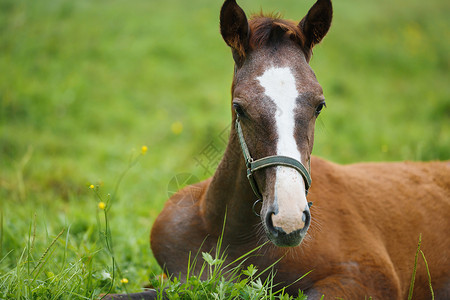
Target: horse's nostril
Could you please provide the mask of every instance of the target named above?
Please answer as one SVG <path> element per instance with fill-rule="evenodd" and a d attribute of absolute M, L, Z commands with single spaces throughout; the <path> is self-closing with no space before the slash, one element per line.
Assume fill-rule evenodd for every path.
<path fill-rule="evenodd" d="M 280 230 L 282 228 L 276 227 L 275 227 L 273 223 L 272 216 L 276 213 L 273 211 L 268 211 L 266 215 L 266 226 L 268 230 L 272 235 L 277 236 L 281 233 Z"/>
<path fill-rule="evenodd" d="M 311 215 L 309 209 L 308 209 L 304 211 L 302 216 L 302 220 L 304 223 L 304 225 L 303 230 L 307 230 L 309 226 L 311 218 Z"/>

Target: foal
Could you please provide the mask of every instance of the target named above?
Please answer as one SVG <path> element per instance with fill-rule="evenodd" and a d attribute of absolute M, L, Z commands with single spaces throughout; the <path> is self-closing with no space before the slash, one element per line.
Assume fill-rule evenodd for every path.
<path fill-rule="evenodd" d="M 312 271 L 303 279 L 288 287 L 287 291 L 295 296 L 301 288 L 310 299 L 332 299 L 339 297 L 346 299 L 405 299 L 408 292 L 418 236 L 422 233 L 424 242 L 422 248 L 428 260 L 436 299 L 450 299 L 450 261 L 448 257 L 450 229 L 450 163 L 370 163 L 342 166 L 311 156 L 313 144 L 315 121 L 325 104 L 322 89 L 308 63 L 312 54 L 312 48 L 327 34 L 332 18 L 332 8 L 330 0 L 318 0 L 299 23 L 263 16 L 257 16 L 248 21 L 244 12 L 233 0 L 225 0 L 220 15 L 220 27 L 223 38 L 232 51 L 235 67 L 232 88 L 232 121 L 235 126 L 231 131 L 228 145 L 221 163 L 213 177 L 182 190 L 170 198 L 152 227 L 151 246 L 157 260 L 167 273 L 185 276 L 189 254 L 214 249 L 226 218 L 223 239 L 228 261 L 232 261 L 249 251 L 270 241 L 259 249 L 259 255 L 248 258 L 246 263 L 256 265 L 260 271 L 282 258 L 274 267 L 276 272 L 275 283 L 287 286 L 306 273 Z M 425 268 L 419 263 L 414 294 L 417 299 L 426 299 L 430 296 Z"/>

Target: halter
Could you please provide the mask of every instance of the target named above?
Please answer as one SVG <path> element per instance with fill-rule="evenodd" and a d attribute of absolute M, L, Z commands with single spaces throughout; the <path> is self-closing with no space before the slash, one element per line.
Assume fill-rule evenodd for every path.
<path fill-rule="evenodd" d="M 242 129 L 240 124 L 239 115 L 237 115 L 235 125 L 247 169 L 247 177 L 254 193 L 259 199 L 253 204 L 253 211 L 258 215 L 255 211 L 255 205 L 259 202 L 261 202 L 262 196 L 260 192 L 255 179 L 252 172 L 268 167 L 280 165 L 289 167 L 293 168 L 298 171 L 301 175 L 304 181 L 305 185 L 305 192 L 307 196 L 311 183 L 311 178 L 308 171 L 301 162 L 293 158 L 285 156 L 276 155 L 272 156 L 268 156 L 260 159 L 254 160 L 251 156 L 243 135 Z M 308 205 L 311 206 L 313 202 L 309 202 Z"/>

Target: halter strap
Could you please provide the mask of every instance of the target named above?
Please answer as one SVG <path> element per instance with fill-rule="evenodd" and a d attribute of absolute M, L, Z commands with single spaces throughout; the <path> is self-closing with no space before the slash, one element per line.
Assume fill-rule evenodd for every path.
<path fill-rule="evenodd" d="M 242 151 L 245 161 L 247 169 L 247 177 L 251 186 L 253 191 L 258 198 L 259 199 L 263 199 L 253 175 L 253 172 L 257 170 L 272 166 L 282 165 L 296 169 L 301 175 L 304 181 L 306 194 L 306 196 L 311 185 L 311 178 L 308 171 L 301 162 L 291 157 L 275 155 L 276 156 L 269 156 L 256 160 L 251 157 L 249 150 L 244 138 L 238 115 L 237 114 L 235 125 L 239 140 Z"/>

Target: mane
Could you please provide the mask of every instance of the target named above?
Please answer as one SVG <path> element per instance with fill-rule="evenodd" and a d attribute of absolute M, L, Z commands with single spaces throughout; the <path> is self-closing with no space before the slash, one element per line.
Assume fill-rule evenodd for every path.
<path fill-rule="evenodd" d="M 297 43 L 301 48 L 305 54 L 307 59 L 312 55 L 311 50 L 305 46 L 305 38 L 300 28 L 296 22 L 290 20 L 282 19 L 282 15 L 278 13 L 266 14 L 260 13 L 252 16 L 249 21 L 250 33 L 249 44 L 252 49 L 260 47 L 275 46 L 289 39 Z"/>

